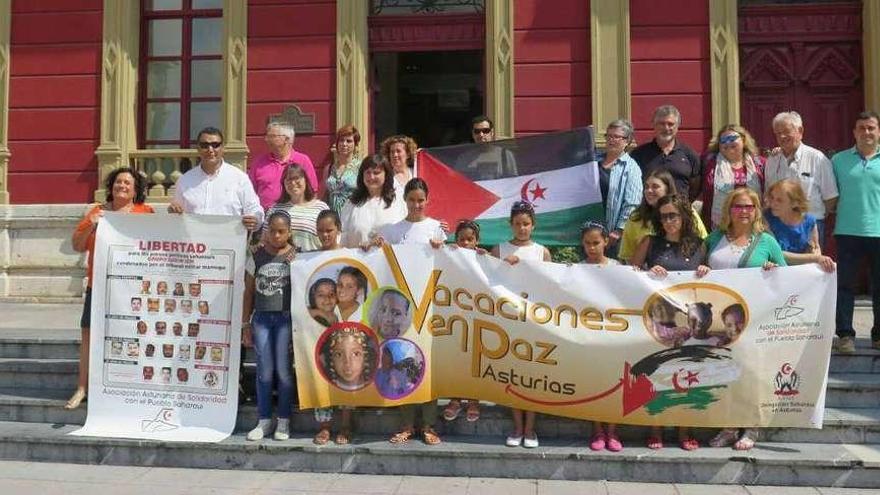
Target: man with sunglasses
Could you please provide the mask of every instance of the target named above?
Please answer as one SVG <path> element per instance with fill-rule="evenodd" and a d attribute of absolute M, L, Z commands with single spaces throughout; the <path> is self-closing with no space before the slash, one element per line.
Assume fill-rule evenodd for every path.
<path fill-rule="evenodd" d="M 495 141 L 494 124 L 490 118 L 484 115 L 479 115 L 471 120 L 471 137 L 474 143 L 488 145 L 477 148 L 464 158 L 470 178 L 474 180 L 488 180 L 514 176 L 518 175 L 515 157 L 512 152 L 501 146 L 487 144 Z"/>
<path fill-rule="evenodd" d="M 263 210 L 247 174 L 224 160 L 223 134 L 218 128 L 206 127 L 200 131 L 197 138 L 199 158 L 199 165 L 191 169 L 177 180 L 174 198 L 167 208 L 169 213 L 184 213 L 241 216 L 242 222 L 249 231 L 256 231 L 263 222 Z"/>

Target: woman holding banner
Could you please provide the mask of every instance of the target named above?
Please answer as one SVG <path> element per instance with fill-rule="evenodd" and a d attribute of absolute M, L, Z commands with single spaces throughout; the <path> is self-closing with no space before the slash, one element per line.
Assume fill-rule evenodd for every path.
<path fill-rule="evenodd" d="M 398 222 L 407 215 L 406 206 L 401 194 L 395 191 L 394 173 L 388 161 L 383 155 L 375 154 L 366 157 L 361 163 L 357 178 L 357 187 L 349 200 L 343 208 L 341 216 L 343 228 L 342 235 L 342 245 L 348 249 L 368 245 L 377 235 L 381 227 Z"/>
<path fill-rule="evenodd" d="M 738 188 L 728 196 L 724 204 L 720 223 L 717 230 L 713 231 L 706 240 L 709 268 L 715 269 L 751 268 L 758 267 L 768 270 L 776 266 L 787 266 L 781 247 L 774 237 L 766 231 L 765 222 L 761 212 L 760 196 L 754 190 L 746 188 Z M 709 441 L 711 447 L 724 447 L 733 444 L 735 450 L 750 450 L 754 445 L 759 431 L 755 428 L 745 428 L 740 435 L 737 428 L 725 428 Z M 699 276 L 707 273 L 708 269 L 698 270 Z"/>
<path fill-rule="evenodd" d="M 145 179 L 139 172 L 127 167 L 113 170 L 105 180 L 106 202 L 92 206 L 77 226 L 72 237 L 73 248 L 78 252 L 89 252 L 87 276 L 88 281 L 81 320 L 82 339 L 80 349 L 78 387 L 64 407 L 69 410 L 76 409 L 86 397 L 88 385 L 91 303 L 91 292 L 93 276 L 94 251 L 98 224 L 105 211 L 120 213 L 154 213 L 153 207 L 145 204 Z"/>
<path fill-rule="evenodd" d="M 608 124 L 605 135 L 606 139 L 606 154 L 599 157 L 598 167 L 600 188 L 605 209 L 605 226 L 607 230 L 609 243 L 606 255 L 616 259 L 620 246 L 620 239 L 629 216 L 638 207 L 641 200 L 643 187 L 641 169 L 626 151 L 633 139 L 633 124 L 625 119 L 617 119 Z"/>

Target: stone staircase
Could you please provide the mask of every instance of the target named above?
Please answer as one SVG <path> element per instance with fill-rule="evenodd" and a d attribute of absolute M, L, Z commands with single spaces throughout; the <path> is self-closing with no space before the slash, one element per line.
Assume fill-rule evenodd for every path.
<path fill-rule="evenodd" d="M 421 475 L 481 476 L 550 479 L 602 479 L 623 481 L 860 487 L 880 487 L 880 353 L 869 348 L 868 339 L 859 339 L 855 355 L 833 355 L 827 394 L 824 429 L 764 429 L 757 447 L 749 452 L 704 447 L 692 453 L 677 448 L 673 429 L 667 429 L 667 448 L 654 452 L 643 447 L 646 428 L 622 426 L 620 432 L 626 447 L 622 453 L 592 452 L 587 446 L 590 423 L 543 415 L 537 420 L 541 447 L 533 450 L 504 448 L 503 435 L 512 428 L 507 409 L 485 404 L 480 421 L 469 423 L 462 418 L 450 423 L 437 422 L 444 441 L 440 446 L 429 447 L 415 440 L 404 446 L 392 446 L 386 441 L 397 425 L 397 413 L 392 409 L 357 409 L 355 443 L 347 446 L 314 446 L 311 441 L 315 426 L 311 411 L 297 411 L 292 419 L 293 439 L 285 442 L 246 442 L 244 434 L 256 421 L 256 408 L 251 402 L 240 406 L 236 434 L 220 444 L 170 443 L 135 440 L 86 438 L 65 436 L 85 421 L 86 410 L 65 411 L 62 406 L 76 384 L 79 331 L 71 328 L 21 329 L 0 322 L 0 459 L 123 465 Z M 250 352 L 244 367 L 248 383 L 252 383 L 254 368 Z M 75 322 L 79 307 L 71 305 L 67 322 Z M 715 430 L 697 430 L 697 435 L 705 442 Z"/>

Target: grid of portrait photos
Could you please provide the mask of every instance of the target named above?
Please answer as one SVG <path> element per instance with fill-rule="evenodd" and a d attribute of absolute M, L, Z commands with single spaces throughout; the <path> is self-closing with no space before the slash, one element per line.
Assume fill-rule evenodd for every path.
<path fill-rule="evenodd" d="M 409 339 L 415 306 L 412 300 L 395 286 L 378 286 L 375 277 L 367 267 L 356 260 L 347 259 L 324 264 L 314 271 L 307 281 L 306 304 L 311 317 L 325 328 L 317 342 L 315 352 L 316 365 L 322 377 L 339 390 L 354 392 L 373 386 L 382 397 L 392 400 L 405 398 L 417 389 L 425 377 L 427 364 L 425 354 L 415 342 Z"/>
<path fill-rule="evenodd" d="M 231 329 L 230 313 L 233 286 L 231 280 L 210 280 L 182 274 L 171 275 L 163 274 L 128 275 L 108 274 L 107 279 L 105 309 L 104 384 L 108 386 L 218 394 L 225 393 L 229 364 L 229 345 Z"/>

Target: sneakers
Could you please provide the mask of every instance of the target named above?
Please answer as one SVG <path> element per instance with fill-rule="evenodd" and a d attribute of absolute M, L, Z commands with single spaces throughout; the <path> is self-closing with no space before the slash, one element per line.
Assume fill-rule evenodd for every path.
<path fill-rule="evenodd" d="M 539 445 L 538 437 L 535 435 L 534 437 L 530 438 L 527 437 L 523 438 L 523 447 L 531 449 L 533 448 L 537 448 Z"/>
<path fill-rule="evenodd" d="M 855 352 L 855 341 L 854 337 L 840 337 L 837 342 L 837 346 L 836 348 L 838 353 L 847 354 L 851 354 Z"/>
<path fill-rule="evenodd" d="M 274 440 L 279 441 L 284 441 L 289 439 L 289 418 L 277 418 L 277 425 L 273 436 Z"/>
<path fill-rule="evenodd" d="M 505 442 L 506 446 L 511 447 L 517 447 L 521 445 L 523 441 L 523 437 L 521 436 L 508 436 Z"/>
<path fill-rule="evenodd" d="M 270 433 L 272 432 L 272 419 L 259 419 L 256 427 L 247 434 L 247 440 L 252 441 L 257 441 L 262 439 Z"/>

